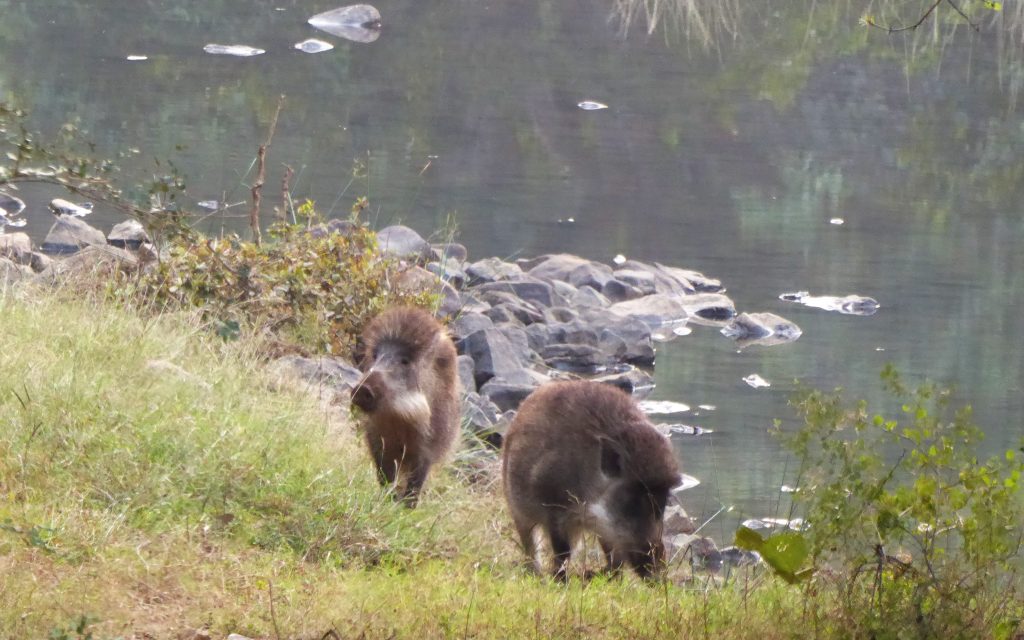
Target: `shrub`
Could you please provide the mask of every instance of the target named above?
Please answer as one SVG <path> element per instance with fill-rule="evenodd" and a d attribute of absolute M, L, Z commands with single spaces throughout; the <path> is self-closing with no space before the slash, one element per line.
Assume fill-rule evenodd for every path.
<path fill-rule="evenodd" d="M 856 637 L 930 638 L 941 637 L 1010 637 L 1019 622 L 1020 552 L 1024 520 L 1019 484 L 1024 466 L 1016 451 L 981 461 L 976 450 L 984 434 L 972 423 L 970 407 L 951 411 L 949 391 L 928 383 L 909 391 L 890 366 L 881 374 L 887 389 L 902 403 L 900 420 L 869 412 L 865 402 L 846 407 L 838 392 L 803 391 L 794 402 L 805 423 L 797 432 L 783 435 L 787 445 L 802 461 L 794 508 L 803 514 L 807 527 L 802 531 L 785 531 L 765 541 L 749 530 L 740 530 L 737 542 L 749 547 L 767 546 L 766 561 L 790 581 L 807 580 L 805 590 L 813 609 L 828 612 L 841 635 Z"/>

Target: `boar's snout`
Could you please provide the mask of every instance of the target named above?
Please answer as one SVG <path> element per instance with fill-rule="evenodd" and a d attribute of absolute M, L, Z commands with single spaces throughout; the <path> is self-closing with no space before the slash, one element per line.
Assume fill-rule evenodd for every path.
<path fill-rule="evenodd" d="M 364 377 L 357 386 L 353 392 L 351 401 L 353 405 L 365 412 L 369 413 L 374 411 L 378 405 L 378 399 L 379 393 L 375 389 L 379 384 L 378 377 L 380 375 L 374 372 Z"/>

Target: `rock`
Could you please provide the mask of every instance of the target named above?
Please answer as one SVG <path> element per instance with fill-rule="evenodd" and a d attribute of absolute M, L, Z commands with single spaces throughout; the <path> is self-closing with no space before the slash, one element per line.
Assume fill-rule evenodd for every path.
<path fill-rule="evenodd" d="M 313 238 L 323 238 L 331 234 L 337 234 L 347 236 L 351 234 L 359 225 L 350 219 L 335 218 L 330 220 L 325 224 L 320 224 L 313 227 L 308 231 Z"/>
<path fill-rule="evenodd" d="M 60 216 L 56 220 L 46 237 L 42 246 L 44 252 L 52 254 L 73 254 L 90 245 L 107 245 L 106 239 L 102 232 L 92 227 L 79 218 L 68 216 Z"/>
<path fill-rule="evenodd" d="M 547 323 L 565 323 L 574 321 L 579 317 L 579 313 L 568 307 L 552 307 L 543 310 L 544 321 Z"/>
<path fill-rule="evenodd" d="M 57 198 L 52 200 L 49 204 L 50 210 L 56 215 L 60 216 L 83 217 L 92 213 L 93 207 L 92 203 L 76 204 L 64 199 Z"/>
<path fill-rule="evenodd" d="M 56 284 L 78 277 L 108 276 L 117 271 L 124 273 L 131 273 L 138 269 L 139 261 L 133 254 L 125 250 L 104 244 L 88 246 L 67 258 L 53 261 L 49 267 L 35 276 L 36 280 L 43 283 Z M 66 217 L 61 220 L 78 220 Z"/>
<path fill-rule="evenodd" d="M 723 294 L 719 293 L 700 293 L 683 297 L 679 299 L 691 321 L 697 324 L 713 326 L 721 326 L 736 315 L 736 310 L 733 301 Z"/>
<path fill-rule="evenodd" d="M 641 298 L 644 294 L 638 289 L 622 281 L 615 279 L 611 279 L 602 287 L 602 292 L 612 303 L 616 303 Z"/>
<path fill-rule="evenodd" d="M 697 528 L 697 522 L 686 513 L 682 506 L 677 503 L 668 506 L 665 511 L 664 518 L 664 529 L 665 535 L 688 534 L 693 534 Z"/>
<path fill-rule="evenodd" d="M 772 313 L 764 312 L 760 313 L 742 313 L 720 330 L 722 334 L 734 340 L 742 347 L 754 344 L 769 345 L 781 344 L 794 341 L 802 335 L 800 328 L 792 322 Z"/>
<path fill-rule="evenodd" d="M 601 371 L 609 364 L 613 362 L 601 349 L 590 345 L 580 344 L 555 343 L 546 345 L 538 352 L 547 365 L 557 370 L 578 373 L 595 373 Z"/>
<path fill-rule="evenodd" d="M 652 278 L 653 292 L 682 296 L 696 293 L 696 289 L 687 281 L 681 278 L 672 276 L 657 265 L 653 265 L 634 260 L 625 260 L 619 265 L 619 269 L 629 272 L 647 274 Z M 638 286 L 625 278 L 618 278 L 626 282 Z"/>
<path fill-rule="evenodd" d="M 494 324 L 492 320 L 487 316 L 480 313 L 472 312 L 463 312 L 450 322 L 449 327 L 449 331 L 456 341 L 465 337 L 479 330 L 484 329 L 493 328 Z"/>
<path fill-rule="evenodd" d="M 467 276 L 461 266 L 461 263 L 453 259 L 449 259 L 443 262 L 431 262 L 426 265 L 426 269 L 457 289 L 463 288 L 467 280 Z"/>
<path fill-rule="evenodd" d="M 0 287 L 5 287 L 11 284 L 19 282 L 23 279 L 23 274 L 18 264 L 7 258 L 0 257 Z"/>
<path fill-rule="evenodd" d="M 467 393 L 463 399 L 462 410 L 463 423 L 471 434 L 495 448 L 500 448 L 508 423 L 502 419 L 502 414 L 497 405 L 488 398 L 476 393 Z"/>
<path fill-rule="evenodd" d="M 391 225 L 377 232 L 378 245 L 384 254 L 399 257 L 411 257 L 418 261 L 428 261 L 432 252 L 430 246 L 415 230 L 403 225 Z"/>
<path fill-rule="evenodd" d="M 469 355 L 459 355 L 457 358 L 457 368 L 460 385 L 465 392 L 476 392 L 477 390 L 474 374 L 474 361 Z"/>
<path fill-rule="evenodd" d="M 329 356 L 323 356 L 311 358 L 294 355 L 289 355 L 276 360 L 273 365 L 273 369 L 281 374 L 290 375 L 310 385 L 328 387 L 336 393 L 350 393 L 362 377 L 362 372 L 353 364 L 341 358 Z"/>
<path fill-rule="evenodd" d="M 620 317 L 639 320 L 652 327 L 656 327 L 668 324 L 685 321 L 688 317 L 687 308 L 683 302 L 684 298 L 662 294 L 654 294 L 644 297 L 613 304 L 609 307 L 609 311 Z"/>
<path fill-rule="evenodd" d="M 762 557 L 757 552 L 741 549 L 735 546 L 731 546 L 719 550 L 723 561 L 728 567 L 735 568 L 749 566 L 756 566 L 762 563 Z"/>
<path fill-rule="evenodd" d="M 519 266 L 514 264 L 505 262 L 495 257 L 490 257 L 473 263 L 464 269 L 469 279 L 468 286 L 473 286 L 523 276 L 523 271 Z"/>
<path fill-rule="evenodd" d="M 723 558 L 714 541 L 708 537 L 693 537 L 685 547 L 685 553 L 689 556 L 691 567 L 695 570 L 704 570 L 712 573 L 716 573 L 721 569 Z"/>
<path fill-rule="evenodd" d="M 459 294 L 453 287 L 425 269 L 418 266 L 413 266 L 403 271 L 398 277 L 397 285 L 400 290 L 411 292 L 428 291 L 440 295 L 441 302 L 436 314 L 443 317 L 448 317 L 458 312 L 461 307 L 461 302 Z"/>
<path fill-rule="evenodd" d="M 620 269 L 613 272 L 615 280 L 625 284 L 640 292 L 640 295 L 649 295 L 656 292 L 655 277 L 653 271 L 649 271 L 636 269 Z"/>
<path fill-rule="evenodd" d="M 645 371 L 630 367 L 623 371 L 618 371 L 593 378 L 594 381 L 612 385 L 617 387 L 637 398 L 642 398 L 651 392 L 655 387 L 654 377 Z"/>
<path fill-rule="evenodd" d="M 582 307 L 601 308 L 607 308 L 612 304 L 610 300 L 600 292 L 589 286 L 584 286 L 577 289 L 577 292 L 568 300 L 568 304 L 574 309 L 578 309 Z"/>
<path fill-rule="evenodd" d="M 468 250 L 464 245 L 454 242 L 439 244 L 433 244 L 431 247 L 434 260 L 443 263 L 452 260 L 458 263 L 466 262 L 468 258 Z"/>
<path fill-rule="evenodd" d="M 0 192 L 0 214 L 13 217 L 21 213 L 26 207 L 25 202 L 19 198 L 6 193 Z"/>
<path fill-rule="evenodd" d="M 664 274 L 677 280 L 677 282 L 685 288 L 693 289 L 698 292 L 715 293 L 724 292 L 725 290 L 720 281 L 716 279 L 706 277 L 701 273 L 696 271 L 667 266 L 655 262 L 655 266 Z"/>
<path fill-rule="evenodd" d="M 491 308 L 483 313 L 489 317 L 497 324 L 513 319 L 517 322 L 526 325 L 544 321 L 544 315 L 534 304 L 519 298 L 514 294 L 506 291 L 496 290 L 477 292 L 479 299 L 491 305 Z"/>
<path fill-rule="evenodd" d="M 521 300 L 531 303 L 539 307 L 550 307 L 563 301 L 556 298 L 552 287 L 549 283 L 527 276 L 520 276 L 499 281 L 481 284 L 475 288 L 476 293 L 486 300 L 485 294 L 495 291 L 509 293 Z"/>
<path fill-rule="evenodd" d="M 45 254 L 35 251 L 30 253 L 30 266 L 34 272 L 39 273 L 44 271 L 53 264 L 53 259 Z"/>
<path fill-rule="evenodd" d="M 519 382 L 511 382 L 498 378 L 490 380 L 480 388 L 480 393 L 485 396 L 503 411 L 513 410 L 518 408 L 522 401 L 532 393 L 540 384 L 539 382 L 535 384 Z"/>
<path fill-rule="evenodd" d="M 234 633 L 228 635 L 226 640 L 252 640 L 252 639 L 242 635 Z"/>
<path fill-rule="evenodd" d="M 121 248 L 136 250 L 144 243 L 150 242 L 150 239 L 143 225 L 138 220 L 130 219 L 122 222 L 114 226 L 107 237 L 107 241 L 110 245 Z"/>
<path fill-rule="evenodd" d="M 14 233 L 0 233 L 0 257 L 8 259 L 19 264 L 31 264 L 32 244 L 28 234 L 21 232 Z"/>
<path fill-rule="evenodd" d="M 589 286 L 594 289 L 599 291 L 603 290 L 604 284 L 612 278 L 612 269 L 608 266 L 569 254 L 554 254 L 543 257 L 536 265 L 529 269 L 528 273 L 533 277 L 545 280 L 561 280 L 577 287 Z"/>
<path fill-rule="evenodd" d="M 474 360 L 474 378 L 477 388 L 481 387 L 492 378 L 499 377 L 515 382 L 528 382 L 524 377 L 524 370 L 530 365 L 532 352 L 521 344 L 516 345 L 504 334 L 495 328 L 479 330 L 456 342 L 459 353 L 469 355 Z"/>

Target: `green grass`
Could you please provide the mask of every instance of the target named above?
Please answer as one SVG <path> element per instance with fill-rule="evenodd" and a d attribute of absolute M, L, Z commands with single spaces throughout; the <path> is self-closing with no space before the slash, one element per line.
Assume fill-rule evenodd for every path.
<path fill-rule="evenodd" d="M 190 314 L 144 318 L 118 307 L 58 294 L 12 297 L 0 298 L 3 337 L 0 352 L 0 638 L 187 638 L 200 627 L 219 639 L 233 632 L 256 638 L 320 638 L 332 630 L 341 638 L 529 637 L 644 638 L 782 638 L 842 635 L 827 614 L 836 603 L 824 597 L 808 602 L 802 592 L 763 573 L 726 584 L 689 580 L 685 568 L 675 567 L 671 581 L 649 585 L 631 576 L 564 585 L 525 573 L 496 483 L 468 483 L 450 466 L 436 474 L 417 510 L 400 508 L 377 486 L 362 445 L 343 411 L 280 384 L 260 365 L 250 341 L 222 342 Z"/>

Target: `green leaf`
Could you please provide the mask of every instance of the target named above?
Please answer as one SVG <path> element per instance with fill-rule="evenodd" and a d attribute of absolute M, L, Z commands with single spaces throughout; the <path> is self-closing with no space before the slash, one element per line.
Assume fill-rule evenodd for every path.
<path fill-rule="evenodd" d="M 796 575 L 809 555 L 809 548 L 806 540 L 800 532 L 786 531 L 774 535 L 765 540 L 760 551 L 763 559 L 784 579 L 790 583 L 796 583 L 801 579 Z"/>
<path fill-rule="evenodd" d="M 735 534 L 734 545 L 742 549 L 761 552 L 760 551 L 764 543 L 762 536 L 755 531 L 745 526 L 740 526 Z"/>
<path fill-rule="evenodd" d="M 1003 3 L 989 0 L 985 0 L 983 3 L 984 7 L 997 12 L 1002 11 L 1002 4 Z"/>

